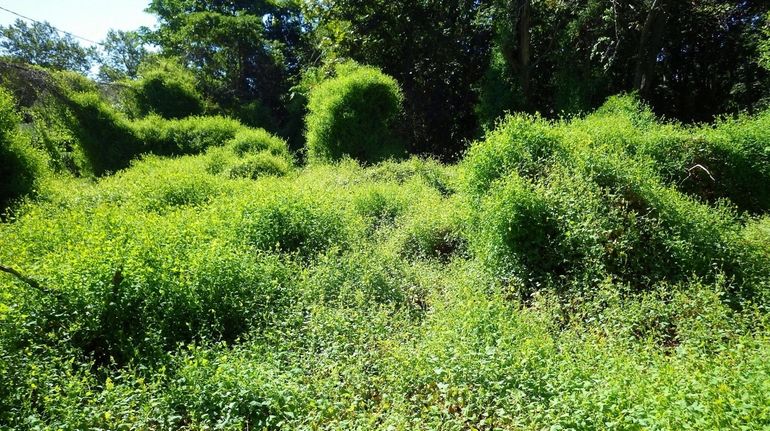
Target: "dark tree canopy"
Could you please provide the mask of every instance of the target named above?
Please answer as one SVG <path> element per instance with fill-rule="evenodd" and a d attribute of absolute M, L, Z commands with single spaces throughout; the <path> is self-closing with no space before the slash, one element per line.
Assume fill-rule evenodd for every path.
<path fill-rule="evenodd" d="M 482 19 L 486 2 L 471 0 L 341 0 L 332 2 L 320 0 L 313 6 L 318 22 L 318 44 L 336 55 L 351 58 L 361 63 L 376 66 L 397 79 L 402 86 L 406 96 L 407 121 L 405 126 L 412 137 L 412 150 L 444 156 L 456 155 L 461 148 L 465 139 L 473 137 L 477 126 L 473 111 L 476 99 L 474 88 L 483 73 L 488 61 L 490 31 Z"/>
<path fill-rule="evenodd" d="M 623 2 L 592 0 L 497 0 L 491 7 L 492 24 L 495 31 L 494 48 L 499 57 L 490 64 L 499 70 L 497 81 L 489 82 L 496 74 L 487 77 L 485 98 L 500 97 L 499 80 L 508 81 L 512 88 L 508 102 L 488 103 L 504 109 L 538 111 L 552 115 L 589 111 L 613 93 L 636 91 L 660 114 L 687 121 L 708 120 L 719 114 L 752 108 L 763 96 L 769 77 L 758 65 L 761 35 L 769 5 L 760 1 L 715 1 L 685 2 L 666 0 L 634 0 Z"/>

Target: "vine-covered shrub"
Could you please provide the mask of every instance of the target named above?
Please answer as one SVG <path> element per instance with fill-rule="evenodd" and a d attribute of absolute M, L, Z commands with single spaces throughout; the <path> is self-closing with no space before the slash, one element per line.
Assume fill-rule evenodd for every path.
<path fill-rule="evenodd" d="M 167 120 L 157 116 L 151 116 L 133 122 L 132 127 L 137 139 L 143 143 L 145 152 L 150 152 L 154 154 L 167 155 L 192 154 L 201 152 L 211 147 L 224 145 L 236 136 L 237 132 L 247 129 L 236 120 L 230 118 L 218 116 L 206 116 Z"/>
<path fill-rule="evenodd" d="M 310 258 L 332 246 L 344 246 L 351 225 L 343 210 L 334 207 L 333 203 L 299 190 L 280 190 L 274 189 L 273 193 L 256 196 L 249 202 L 243 201 L 241 220 L 238 228 L 239 236 L 245 239 L 248 244 L 260 250 L 282 252 Z"/>
<path fill-rule="evenodd" d="M 340 70 L 339 76 L 321 83 L 310 91 L 306 121 L 306 132 L 308 157 L 311 162 L 335 161 L 348 156 L 363 162 L 375 162 L 393 156 L 400 155 L 402 148 L 394 129 L 402 106 L 403 96 L 398 84 L 394 79 L 371 67 L 357 67 Z"/>
<path fill-rule="evenodd" d="M 270 133 L 263 129 L 251 129 L 243 128 L 237 132 L 235 136 L 227 142 L 227 146 L 231 148 L 238 156 L 242 156 L 247 153 L 257 153 L 266 151 L 276 156 L 286 158 L 290 158 L 286 141 Z"/>
<path fill-rule="evenodd" d="M 770 109 L 752 117 L 744 116 L 719 120 L 714 126 L 701 128 L 691 151 L 694 155 L 689 168 L 693 171 L 692 166 L 701 161 L 714 179 L 709 178 L 713 198 L 727 198 L 740 208 L 755 213 L 767 213 L 770 209 L 770 187 L 766 186 L 770 181 L 770 116 Z M 705 179 L 701 172 L 701 178 Z"/>
<path fill-rule="evenodd" d="M 0 180 L 0 213 L 2 213 L 13 200 L 33 191 L 36 181 L 41 174 L 44 167 L 44 163 L 41 158 L 30 145 L 27 139 L 20 134 L 19 127 L 20 119 L 16 111 L 13 96 L 0 86 Z"/>
<path fill-rule="evenodd" d="M 638 108 L 620 108 L 555 123 L 524 115 L 506 119 L 457 166 L 418 158 L 366 166 L 352 159 L 294 169 L 283 141 L 261 130 L 228 127 L 220 118 L 199 130 L 190 121 L 145 117 L 142 133 L 160 132 L 165 142 L 138 140 L 172 156 L 139 154 L 120 172 L 94 180 L 61 175 L 45 176 L 34 199 L 23 199 L 0 227 L 0 429 L 489 429 L 762 429 L 770 420 L 770 338 L 770 217 L 739 212 L 731 198 L 711 200 L 680 185 L 673 175 L 689 160 L 673 157 L 699 140 L 713 142 L 710 130 L 634 120 Z M 729 132 L 732 141 L 765 142 L 762 131 L 734 129 Z"/>
<path fill-rule="evenodd" d="M 83 166 L 83 170 L 99 176 L 125 168 L 131 159 L 142 153 L 144 149 L 142 143 L 134 131 L 131 122 L 106 103 L 96 92 L 74 92 L 65 96 L 69 108 L 72 113 L 70 126 L 78 140 L 78 147 L 82 155 L 81 160 L 88 166 Z"/>
<path fill-rule="evenodd" d="M 632 123 L 636 128 L 644 128 L 655 125 L 657 119 L 651 109 L 638 98 L 638 96 L 631 94 L 622 94 L 609 97 L 602 106 L 601 106 L 591 115 L 595 117 L 621 117 L 626 119 Z"/>
<path fill-rule="evenodd" d="M 49 165 L 55 173 L 66 172 L 77 176 L 82 174 L 81 169 L 85 164 L 78 150 L 78 139 L 71 127 L 73 120 L 69 109 L 52 96 L 48 95 L 37 99 L 32 106 L 27 109 L 27 113 L 32 120 L 31 127 L 32 146 L 44 150 L 49 159 Z"/>
<path fill-rule="evenodd" d="M 154 114 L 132 122 L 106 103 L 94 92 L 70 93 L 67 98 L 70 115 L 65 117 L 76 138 L 84 170 L 98 176 L 126 168 L 131 160 L 144 153 L 169 156 L 201 153 L 212 147 L 227 146 L 240 157 L 249 152 L 266 151 L 285 161 L 281 166 L 287 168 L 292 164 L 286 142 L 261 129 L 250 129 L 234 119 L 218 116 L 193 116 L 180 119 L 166 119 Z"/>
<path fill-rule="evenodd" d="M 242 158 L 242 160 L 230 168 L 230 178 L 244 178 L 255 179 L 261 176 L 267 175 L 274 176 L 284 176 L 290 171 L 291 167 L 289 162 L 285 159 L 274 155 L 265 151 L 255 154 L 250 154 Z"/>
<path fill-rule="evenodd" d="M 541 118 L 527 115 L 517 115 L 507 117 L 499 122 L 498 127 L 488 134 L 483 144 L 473 145 L 468 151 L 462 163 L 465 167 L 462 178 L 466 191 L 475 195 L 481 195 L 496 180 L 514 172 L 524 177 L 535 178 L 545 174 L 549 165 L 562 156 L 564 151 L 561 147 L 561 136 L 549 122 Z"/>
<path fill-rule="evenodd" d="M 204 100 L 196 88 L 194 76 L 191 72 L 172 60 L 160 59 L 141 65 L 139 72 L 140 78 L 132 84 L 134 91 L 134 102 L 137 116 L 145 116 L 151 114 L 155 114 L 165 118 L 182 118 L 193 115 L 201 115 L 204 110 Z"/>
<path fill-rule="evenodd" d="M 476 253 L 492 268 L 502 276 L 514 275 L 523 280 L 534 280 L 541 281 L 543 277 L 557 270 L 561 261 L 556 244 L 559 233 L 557 223 L 541 190 L 514 172 L 496 184 L 482 204 L 478 218 L 481 222 L 479 234 L 475 236 Z"/>
<path fill-rule="evenodd" d="M 770 183 L 764 172 L 762 149 L 766 138 L 759 130 L 764 117 L 719 122 L 713 129 L 691 128 L 658 122 L 645 106 L 628 96 L 613 98 L 595 114 L 567 121 L 553 122 L 521 116 L 509 116 L 481 142 L 472 145 L 460 167 L 461 186 L 473 210 L 471 248 L 501 279 L 514 280 L 525 296 L 545 286 L 585 289 L 608 277 L 644 291 L 662 283 L 681 283 L 695 278 L 712 283 L 725 276 L 731 281 L 726 291 L 745 298 L 762 295 L 767 271 L 756 265 L 757 244 L 743 241 L 737 208 L 761 211 L 760 199 Z M 687 168 L 697 154 L 711 154 L 700 161 L 702 168 L 719 172 L 721 181 L 709 189 L 693 187 L 686 182 Z M 750 177 L 755 183 L 756 192 L 747 187 Z"/>
<path fill-rule="evenodd" d="M 733 118 L 723 118 L 710 125 L 686 127 L 676 123 L 663 123 L 657 120 L 648 107 L 632 96 L 616 96 L 610 98 L 599 110 L 583 119 L 574 121 L 567 125 L 570 140 L 586 139 L 594 147 L 601 145 L 622 152 L 636 160 L 652 162 L 652 167 L 662 178 L 664 182 L 686 193 L 713 204 L 720 199 L 727 199 L 741 210 L 757 213 L 767 212 L 770 208 L 770 192 L 767 187 L 756 186 L 770 182 L 770 140 L 766 131 L 770 125 L 770 110 L 752 116 L 744 115 Z"/>

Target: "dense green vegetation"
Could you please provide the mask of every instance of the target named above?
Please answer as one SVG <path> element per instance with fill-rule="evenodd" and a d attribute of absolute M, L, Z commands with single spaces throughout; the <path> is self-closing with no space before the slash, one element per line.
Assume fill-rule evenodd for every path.
<path fill-rule="evenodd" d="M 204 102 L 202 96 L 198 93 L 193 74 L 174 61 L 164 60 L 153 62 L 142 63 L 138 68 L 139 79 L 134 82 L 135 89 L 132 100 L 134 102 L 135 116 L 145 116 L 151 114 L 156 114 L 164 118 L 181 118 L 189 116 L 202 114 L 204 110 Z"/>
<path fill-rule="evenodd" d="M 766 106 L 770 36 L 764 2 L 461 0 L 210 1 L 152 0 L 147 8 L 160 20 L 158 28 L 110 33 L 100 49 L 85 49 L 46 23 L 0 26 L 0 144 L 0 430 L 363 430 L 770 429 L 770 111 Z"/>
<path fill-rule="evenodd" d="M 486 138 L 473 144 L 457 166 L 420 158 L 363 164 L 350 158 L 299 168 L 281 139 L 222 117 L 128 119 L 95 93 L 75 93 L 63 102 L 73 115 L 77 145 L 102 157 L 110 147 L 89 147 L 100 142 L 138 146 L 118 159 L 128 167 L 96 180 L 40 170 L 35 172 L 36 196 L 14 206 L 8 222 L 0 224 L 0 287 L 0 427 L 10 429 L 469 429 L 602 429 L 761 428 L 770 424 L 769 368 L 770 228 L 766 190 L 769 140 L 766 113 L 696 127 L 662 122 L 632 96 L 613 97 L 594 114 L 556 122 L 520 113 L 504 118 Z M 10 96 L 5 96 L 8 136 L 22 141 Z M 106 133 L 131 140 L 105 140 Z"/>
<path fill-rule="evenodd" d="M 401 108 L 403 97 L 396 81 L 374 68 L 348 66 L 337 68 L 336 77 L 325 81 L 313 88 L 309 95 L 307 121 L 307 147 L 309 160 L 321 162 L 339 160 L 345 156 L 351 157 L 363 162 L 374 162 L 398 156 L 400 143 L 395 128 Z"/>
<path fill-rule="evenodd" d="M 4 179 L 0 187 L 0 208 L 6 208 L 15 200 L 34 191 L 35 183 L 45 163 L 42 158 L 19 131 L 19 124 L 20 119 L 16 111 L 13 96 L 0 86 L 0 178 Z"/>

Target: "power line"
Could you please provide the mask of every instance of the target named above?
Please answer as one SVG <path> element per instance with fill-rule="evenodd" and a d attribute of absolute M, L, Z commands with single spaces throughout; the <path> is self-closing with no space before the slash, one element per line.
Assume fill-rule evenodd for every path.
<path fill-rule="evenodd" d="M 58 32 L 63 33 L 70 36 L 93 44 L 102 46 L 103 44 L 84 37 L 79 36 L 75 34 L 58 28 L 54 26 L 48 22 L 43 22 L 26 16 L 6 8 L 0 5 L 0 10 L 2 10 L 12 14 L 16 16 L 36 23 L 50 26 L 52 28 Z"/>

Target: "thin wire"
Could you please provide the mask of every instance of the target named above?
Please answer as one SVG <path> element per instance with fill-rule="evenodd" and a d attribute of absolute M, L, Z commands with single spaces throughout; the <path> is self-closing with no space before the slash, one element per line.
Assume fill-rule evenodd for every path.
<path fill-rule="evenodd" d="M 10 13 L 21 18 L 40 24 L 45 24 L 49 26 L 58 32 L 63 33 L 72 37 L 94 44 L 99 45 L 103 45 L 102 43 L 94 41 L 84 37 L 79 36 L 75 34 L 58 28 L 54 26 L 47 22 L 42 22 L 38 20 L 28 17 L 6 8 L 0 5 L 0 10 L 2 10 Z"/>

